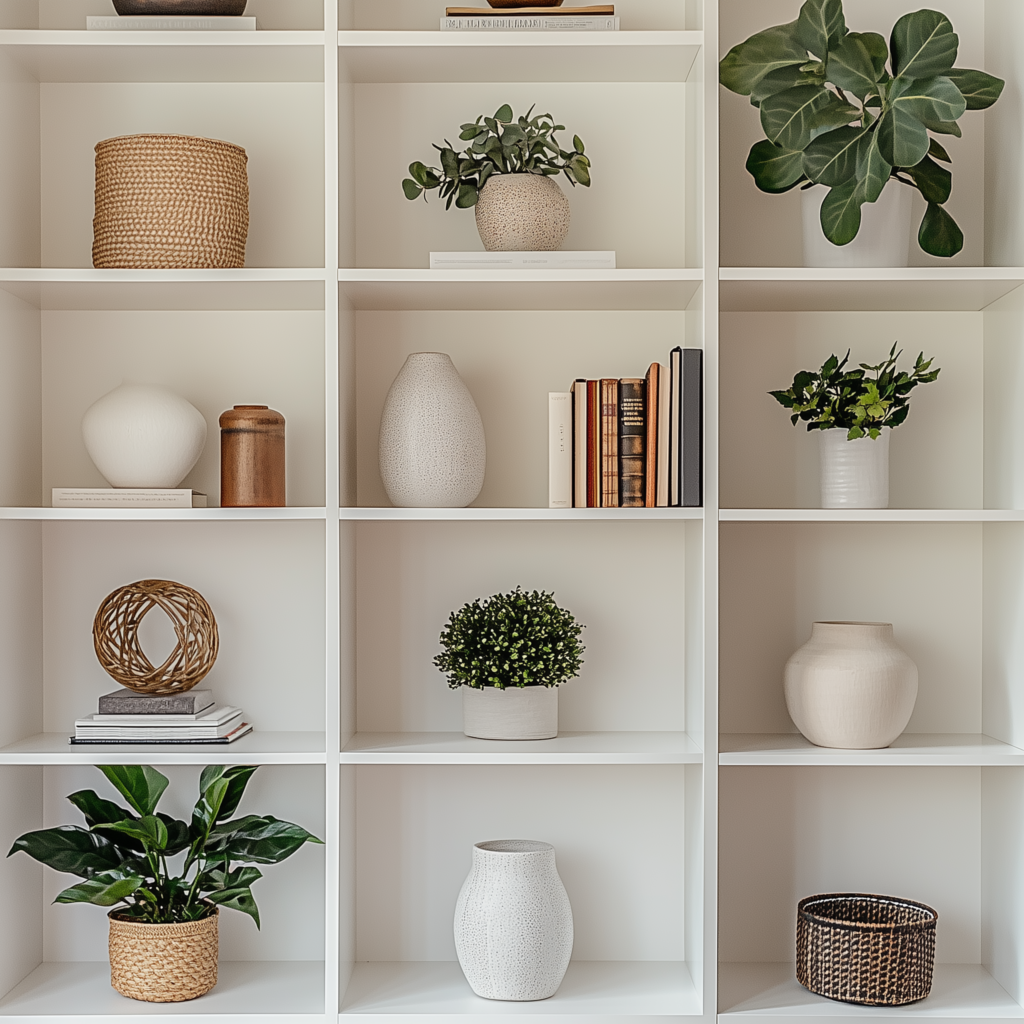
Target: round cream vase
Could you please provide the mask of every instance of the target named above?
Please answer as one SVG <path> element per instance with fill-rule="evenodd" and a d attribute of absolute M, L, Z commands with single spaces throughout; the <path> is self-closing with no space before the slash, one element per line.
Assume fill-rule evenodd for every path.
<path fill-rule="evenodd" d="M 475 208 L 477 230 L 486 251 L 552 251 L 560 248 L 569 230 L 570 210 L 568 199 L 552 176 L 523 173 L 495 174 L 489 177 L 479 195 Z"/>
<path fill-rule="evenodd" d="M 469 737 L 499 740 L 537 740 L 555 738 L 558 732 L 558 687 L 536 686 L 513 686 L 500 689 L 489 685 L 481 688 L 462 686 L 463 702 L 464 734 Z"/>

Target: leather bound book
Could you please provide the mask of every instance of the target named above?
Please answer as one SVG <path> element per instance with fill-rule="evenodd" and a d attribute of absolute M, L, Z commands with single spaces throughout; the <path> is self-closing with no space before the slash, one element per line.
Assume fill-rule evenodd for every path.
<path fill-rule="evenodd" d="M 619 503 L 621 507 L 644 507 L 645 501 L 646 382 L 642 379 L 624 378 L 619 383 Z"/>
<path fill-rule="evenodd" d="M 615 379 L 600 380 L 601 400 L 601 507 L 619 507 L 618 477 L 619 473 L 618 450 L 618 389 L 619 381 Z"/>

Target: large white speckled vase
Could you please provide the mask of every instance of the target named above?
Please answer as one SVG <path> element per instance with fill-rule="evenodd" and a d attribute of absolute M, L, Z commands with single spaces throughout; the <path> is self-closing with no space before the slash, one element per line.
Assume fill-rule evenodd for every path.
<path fill-rule="evenodd" d="M 570 960 L 573 944 L 573 918 L 568 896 L 556 869 L 554 847 L 547 843 L 527 840 L 499 840 L 474 844 L 471 870 L 460 891 L 455 912 L 454 935 L 458 960 L 474 993 L 488 999 L 518 1001 L 547 999 L 558 990 Z"/>
<path fill-rule="evenodd" d="M 486 461 L 486 447 L 482 419 L 470 393 L 449 356 L 445 353 L 422 352 L 410 354 L 389 390 L 382 413 L 379 437 L 379 462 L 382 481 L 392 504 L 398 507 L 465 507 L 477 497 L 483 485 Z"/>
<path fill-rule="evenodd" d="M 570 208 L 568 200 L 553 177 L 527 173 L 491 175 L 481 191 L 475 208 L 476 225 L 485 251 L 553 251 L 559 249 L 568 232 L 570 223 Z"/>

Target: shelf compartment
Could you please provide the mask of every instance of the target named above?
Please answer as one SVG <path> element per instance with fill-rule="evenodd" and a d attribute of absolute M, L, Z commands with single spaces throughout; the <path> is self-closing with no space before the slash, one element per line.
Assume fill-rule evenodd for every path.
<path fill-rule="evenodd" d="M 719 764 L 727 765 L 903 766 L 934 765 L 994 766 L 999 765 L 1024 765 L 1024 750 L 983 734 L 931 734 L 903 733 L 887 749 L 853 750 L 826 748 L 813 745 L 798 733 L 764 733 L 759 734 L 722 734 L 719 745 Z"/>
<path fill-rule="evenodd" d="M 932 994 L 921 1002 L 893 1008 L 861 1006 L 827 999 L 811 993 L 796 981 L 793 963 L 722 963 L 719 967 L 719 1021 L 740 1017 L 766 1024 L 790 1024 L 797 1019 L 804 1024 L 817 1024 L 844 1018 L 888 1024 L 924 1019 L 982 1022 L 1022 1018 L 1024 1011 L 980 964 L 935 964 Z"/>
<path fill-rule="evenodd" d="M 106 962 L 44 962 L 0 1001 L 0 1019 L 12 1024 L 65 1019 L 69 1021 L 100 1017 L 144 1021 L 156 1015 L 187 1017 L 195 1021 L 259 1019 L 267 1024 L 280 1024 L 310 1015 L 324 1015 L 324 962 L 308 961 L 220 961 L 217 986 L 198 1001 L 162 1004 L 139 1003 L 121 996 L 110 986 L 110 970 Z"/>
<path fill-rule="evenodd" d="M 481 999 L 473 994 L 457 962 L 377 962 L 357 963 L 342 1003 L 341 1020 L 375 1019 L 423 1016 L 453 1018 L 472 1024 L 492 1020 L 499 1015 L 528 1016 L 535 1019 L 591 1021 L 605 1017 L 660 1016 L 700 1016 L 702 1005 L 687 965 L 681 962 L 646 962 L 572 961 L 557 993 L 549 999 L 535 1002 L 504 1002 Z"/>
<path fill-rule="evenodd" d="M 700 764 L 703 760 L 702 752 L 691 736 L 680 732 L 560 732 L 556 739 L 539 741 L 498 742 L 471 738 L 457 732 L 420 732 L 416 733 L 356 733 L 341 752 L 341 763 L 362 764 Z"/>
<path fill-rule="evenodd" d="M 698 269 L 620 269 L 604 271 L 560 270 L 543 272 L 471 271 L 444 271 L 412 269 L 343 269 L 339 271 L 341 293 L 351 308 L 358 310 L 474 310 L 514 309 L 551 310 L 686 310 L 701 287 L 703 272 Z"/>
<path fill-rule="evenodd" d="M 517 82 L 684 82 L 690 77 L 704 41 L 702 31 L 642 31 L 628 32 L 530 33 L 383 31 L 340 32 L 338 36 L 340 75 L 353 83 L 432 82 L 438 83 Z"/>

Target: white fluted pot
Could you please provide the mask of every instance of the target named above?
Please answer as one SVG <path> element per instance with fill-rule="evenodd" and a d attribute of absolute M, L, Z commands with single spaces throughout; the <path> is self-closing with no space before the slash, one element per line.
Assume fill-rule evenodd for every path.
<path fill-rule="evenodd" d="M 463 700 L 464 734 L 471 737 L 500 740 L 535 740 L 555 738 L 558 732 L 558 688 L 539 685 L 521 687 L 515 686 L 501 688 L 486 686 L 479 688 L 462 686 Z"/>
<path fill-rule="evenodd" d="M 918 670 L 913 660 L 895 643 L 892 624 L 862 622 L 815 622 L 810 639 L 792 655 L 785 668 L 785 698 L 792 721 L 806 738 L 818 746 L 851 749 L 874 749 L 888 746 L 904 731 L 913 712 L 918 690 Z"/>
<path fill-rule="evenodd" d="M 552 251 L 560 248 L 568 232 L 570 223 L 570 208 L 568 200 L 553 177 L 527 173 L 491 175 L 481 191 L 475 208 L 476 226 L 486 251 Z"/>
<path fill-rule="evenodd" d="M 483 485 L 486 460 L 486 447 L 482 420 L 470 393 L 449 356 L 445 353 L 425 352 L 410 354 L 387 394 L 382 414 L 379 438 L 379 462 L 382 481 L 392 504 L 398 507 L 465 507 L 477 497 Z"/>
<path fill-rule="evenodd" d="M 548 843 L 525 840 L 500 840 L 475 844 L 471 869 L 458 896 L 454 923 L 455 944 L 459 962 L 473 991 L 481 997 L 498 1000 L 525 1001 L 549 998 L 558 990 L 570 960 L 573 943 L 573 920 L 568 896 L 556 869 L 554 848 Z"/>
<path fill-rule="evenodd" d="M 821 508 L 887 508 L 889 503 L 889 449 L 891 428 L 884 428 L 876 440 L 866 436 L 852 441 L 847 439 L 847 430 L 833 429 L 819 431 Z"/>
<path fill-rule="evenodd" d="M 207 434 L 207 424 L 202 414 L 186 400 L 166 387 L 154 385 L 122 384 L 89 407 L 82 420 L 83 439 L 90 457 L 100 472 L 113 487 L 152 488 L 175 488 L 195 465 L 203 451 Z"/>

